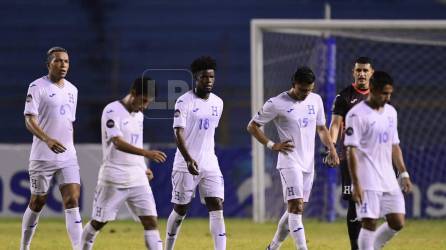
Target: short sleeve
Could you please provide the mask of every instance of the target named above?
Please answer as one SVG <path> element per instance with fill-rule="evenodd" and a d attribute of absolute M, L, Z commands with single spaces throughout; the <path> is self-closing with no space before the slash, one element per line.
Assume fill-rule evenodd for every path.
<path fill-rule="evenodd" d="M 361 129 L 360 118 L 357 114 L 350 112 L 349 112 L 346 117 L 346 125 L 345 136 L 344 145 L 347 146 L 353 146 L 358 147 L 360 144 Z"/>
<path fill-rule="evenodd" d="M 33 83 L 29 86 L 26 98 L 24 113 L 24 115 L 39 115 L 39 108 L 41 97 L 41 89 L 34 83 Z"/>
<path fill-rule="evenodd" d="M 275 118 L 278 114 L 272 99 L 269 99 L 263 106 L 261 110 L 253 117 L 252 121 L 253 121 L 262 126 L 264 125 Z"/>
<path fill-rule="evenodd" d="M 73 123 L 76 119 L 77 102 L 78 100 L 78 93 L 77 88 L 74 93 L 74 99 L 73 108 L 72 117 L 72 121 Z"/>
<path fill-rule="evenodd" d="M 393 131 L 393 135 L 392 144 L 399 144 L 400 142 L 399 136 L 398 133 L 398 128 L 397 115 L 396 113 L 394 119 L 395 121 L 392 127 Z"/>
<path fill-rule="evenodd" d="M 123 136 L 123 134 L 120 127 L 121 120 L 116 110 L 113 110 L 113 108 L 106 108 L 103 115 L 104 117 L 103 121 L 105 122 L 105 131 L 108 139 L 115 137 Z"/>
<path fill-rule="evenodd" d="M 339 94 L 338 95 L 337 94 L 333 103 L 332 110 L 332 114 L 334 115 L 338 115 L 344 117 L 345 117 L 349 109 L 347 101 Z"/>
<path fill-rule="evenodd" d="M 221 101 L 219 106 L 219 110 L 217 110 L 219 116 L 217 120 L 216 126 L 214 127 L 218 127 L 220 119 L 221 119 L 223 111 L 224 104 L 223 101 Z"/>
<path fill-rule="evenodd" d="M 188 113 L 187 108 L 187 103 L 182 99 L 178 99 L 175 105 L 174 117 L 173 128 L 175 128 L 179 127 L 184 128 L 186 127 L 187 113 Z"/>
<path fill-rule="evenodd" d="M 319 106 L 316 118 L 316 122 L 317 126 L 322 126 L 326 125 L 326 121 L 324 107 L 323 103 L 321 98 L 319 96 L 318 101 L 318 106 Z"/>

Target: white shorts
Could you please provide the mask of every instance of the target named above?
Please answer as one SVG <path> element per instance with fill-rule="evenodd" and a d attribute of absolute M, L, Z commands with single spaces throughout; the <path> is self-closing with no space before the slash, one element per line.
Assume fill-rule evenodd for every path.
<path fill-rule="evenodd" d="M 304 202 L 308 202 L 312 188 L 314 177 L 314 171 L 310 173 L 303 172 L 299 169 L 293 168 L 288 168 L 284 169 L 279 169 L 282 185 L 284 201 L 285 203 L 289 200 L 301 198 Z"/>
<path fill-rule="evenodd" d="M 362 204 L 356 204 L 356 208 L 358 219 L 366 218 L 377 219 L 392 213 L 405 214 L 405 204 L 404 197 L 400 189 L 390 192 L 383 192 L 367 190 L 363 190 L 363 199 Z"/>
<path fill-rule="evenodd" d="M 29 172 L 30 180 L 30 189 L 32 194 L 37 195 L 44 195 L 47 193 L 51 183 L 53 176 L 60 187 L 66 184 L 80 184 L 80 180 L 79 167 L 77 160 L 72 160 L 64 162 L 35 161 L 30 161 L 30 168 Z"/>
<path fill-rule="evenodd" d="M 195 190 L 198 184 L 199 189 L 200 197 L 202 203 L 204 204 L 205 200 L 203 199 L 206 197 L 216 197 L 224 199 L 224 181 L 222 175 L 210 175 L 208 174 L 204 176 L 201 172 L 197 177 L 189 173 L 177 171 L 172 171 L 172 197 L 171 202 L 175 204 L 186 204 L 190 203 L 193 197 L 195 197 Z"/>
<path fill-rule="evenodd" d="M 98 185 L 96 188 L 93 205 L 92 215 L 92 219 L 101 222 L 114 221 L 122 204 L 126 202 L 128 207 L 135 216 L 157 216 L 156 205 L 150 185 L 139 186 L 127 188 L 118 188 L 111 186 Z"/>

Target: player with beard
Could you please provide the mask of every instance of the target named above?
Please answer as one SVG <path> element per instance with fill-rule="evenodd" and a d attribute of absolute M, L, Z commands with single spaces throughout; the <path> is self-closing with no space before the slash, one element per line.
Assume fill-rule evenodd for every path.
<path fill-rule="evenodd" d="M 325 125 L 325 116 L 322 98 L 317 94 L 312 92 L 315 85 L 315 77 L 313 71 L 307 67 L 301 67 L 296 70 L 292 78 L 291 88 L 268 100 L 250 122 L 247 128 L 248 132 L 269 149 L 278 152 L 277 168 L 281 177 L 284 202 L 287 204 L 287 211 L 282 215 L 273 239 L 266 249 L 271 250 L 278 249 L 289 234 L 294 238 L 296 249 L 307 250 L 304 225 L 302 219 L 302 215 L 304 211 L 304 206 L 309 200 L 314 178 L 314 159 L 315 137 L 317 132 L 322 143 L 330 148 L 327 158 L 327 163 L 331 165 L 339 165 L 339 160 L 328 131 Z M 260 128 L 271 121 L 275 124 L 281 142 L 272 142 Z"/>
<path fill-rule="evenodd" d="M 402 191 L 411 192 L 412 185 L 402 155 L 397 127 L 397 112 L 393 106 L 388 103 L 393 92 L 393 80 L 388 73 L 381 71 L 375 71 L 370 80 L 370 93 L 367 99 L 354 107 L 347 113 L 344 145 L 347 147 L 347 159 L 352 181 L 352 198 L 356 204 L 356 212 L 361 223 L 361 228 L 358 238 L 358 248 L 362 250 L 373 250 L 380 249 L 404 227 L 405 202 Z M 401 183 L 401 189 L 394 173 L 392 162 L 400 173 Z M 384 215 L 386 222 L 377 227 L 378 219 Z"/>

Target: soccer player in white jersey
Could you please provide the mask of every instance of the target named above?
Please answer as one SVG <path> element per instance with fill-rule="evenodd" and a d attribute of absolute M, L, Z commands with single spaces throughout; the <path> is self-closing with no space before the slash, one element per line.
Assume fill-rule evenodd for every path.
<path fill-rule="evenodd" d="M 172 180 L 173 189 L 171 202 L 175 204 L 167 222 L 166 243 L 166 249 L 173 249 L 182 222 L 185 217 L 189 204 L 194 196 L 196 187 L 198 186 L 201 199 L 206 205 L 209 212 L 210 222 L 210 231 L 214 241 L 214 248 L 218 250 L 226 249 L 226 235 L 223 214 L 224 184 L 222 175 L 214 149 L 215 144 L 214 139 L 215 130 L 218 126 L 223 110 L 223 101 L 216 95 L 211 92 L 214 84 L 216 65 L 215 60 L 209 57 L 200 57 L 192 62 L 191 68 L 195 81 L 195 88 L 187 92 L 178 98 L 175 107 L 173 126 L 177 145 L 177 149 L 173 165 Z"/>
<path fill-rule="evenodd" d="M 60 47 L 52 47 L 47 53 L 47 62 L 48 74 L 32 82 L 29 86 L 24 111 L 26 128 L 34 135 L 31 149 L 29 169 L 31 197 L 29 204 L 23 216 L 22 224 L 21 249 L 29 249 L 32 238 L 38 223 L 40 214 L 46 202 L 48 190 L 53 176 L 57 180 L 62 197 L 65 211 L 66 227 L 74 249 L 79 245 L 82 231 L 82 225 L 78 203 L 80 192 L 80 184 L 79 167 L 73 141 L 73 123 L 75 119 L 78 91 L 76 87 L 65 78 L 69 68 L 69 57 L 67 51 Z"/>
<path fill-rule="evenodd" d="M 315 138 L 316 130 L 324 146 L 330 148 L 327 163 L 331 165 L 339 165 L 339 160 L 327 129 L 322 99 L 318 94 L 312 93 L 314 87 L 315 75 L 309 67 L 300 67 L 294 74 L 291 89 L 268 100 L 250 122 L 247 128 L 250 134 L 254 136 L 258 141 L 274 151 L 278 152 L 277 168 L 281 176 L 284 200 L 288 207 L 286 211 L 281 218 L 275 236 L 267 249 L 279 249 L 289 232 L 293 238 L 298 249 L 307 249 L 302 216 L 304 205 L 308 201 L 312 187 L 314 175 L 314 158 Z M 273 142 L 259 128 L 272 120 L 277 129 L 281 142 Z"/>
<path fill-rule="evenodd" d="M 147 91 L 149 87 L 150 77 L 138 78 L 134 81 L 129 93 L 122 99 L 108 104 L 103 111 L 101 121 L 101 126 L 103 157 L 103 162 L 100 168 L 92 212 L 92 219 L 84 227 L 82 238 L 82 249 L 87 250 L 92 248 L 97 235 L 107 222 L 115 219 L 120 208 L 125 202 L 134 215 L 138 216 L 144 228 L 144 236 L 146 248 L 153 250 L 162 250 L 162 243 L 157 226 L 157 213 L 153 195 L 148 178 L 152 178 L 153 174 L 146 166 L 144 157 L 159 163 L 165 161 L 166 156 L 163 152 L 154 150 L 147 150 L 143 148 L 143 116 L 142 111 L 148 107 L 153 98 Z"/>
<path fill-rule="evenodd" d="M 412 185 L 404 163 L 401 149 L 399 145 L 399 138 L 397 128 L 397 113 L 394 107 L 388 104 L 393 90 L 393 81 L 390 75 L 382 71 L 375 71 L 370 80 L 370 93 L 367 99 L 358 104 L 347 113 L 345 137 L 344 143 L 347 148 L 347 159 L 352 181 L 352 194 L 356 204 L 357 214 L 362 223 L 362 227 L 358 239 L 359 249 L 366 250 L 381 249 L 404 225 L 405 204 L 402 191 L 410 193 Z M 400 174 L 401 184 L 400 188 L 392 166 L 392 160 Z M 386 222 L 376 229 L 378 220 L 381 216 L 385 216 Z"/>

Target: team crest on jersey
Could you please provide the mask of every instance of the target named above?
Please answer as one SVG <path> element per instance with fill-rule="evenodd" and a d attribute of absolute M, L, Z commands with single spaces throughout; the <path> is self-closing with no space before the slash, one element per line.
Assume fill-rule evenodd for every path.
<path fill-rule="evenodd" d="M 26 98 L 26 102 L 28 103 L 32 101 L 32 95 L 30 94 L 28 94 Z"/>
<path fill-rule="evenodd" d="M 181 113 L 179 109 L 176 109 L 174 113 L 174 117 L 179 117 Z"/>
<path fill-rule="evenodd" d="M 353 135 L 354 132 L 352 127 L 348 127 L 346 130 L 345 134 L 349 136 Z"/>
<path fill-rule="evenodd" d="M 108 119 L 110 120 L 107 120 L 106 125 L 108 128 L 113 128 L 115 124 L 113 120 L 112 119 Z"/>

